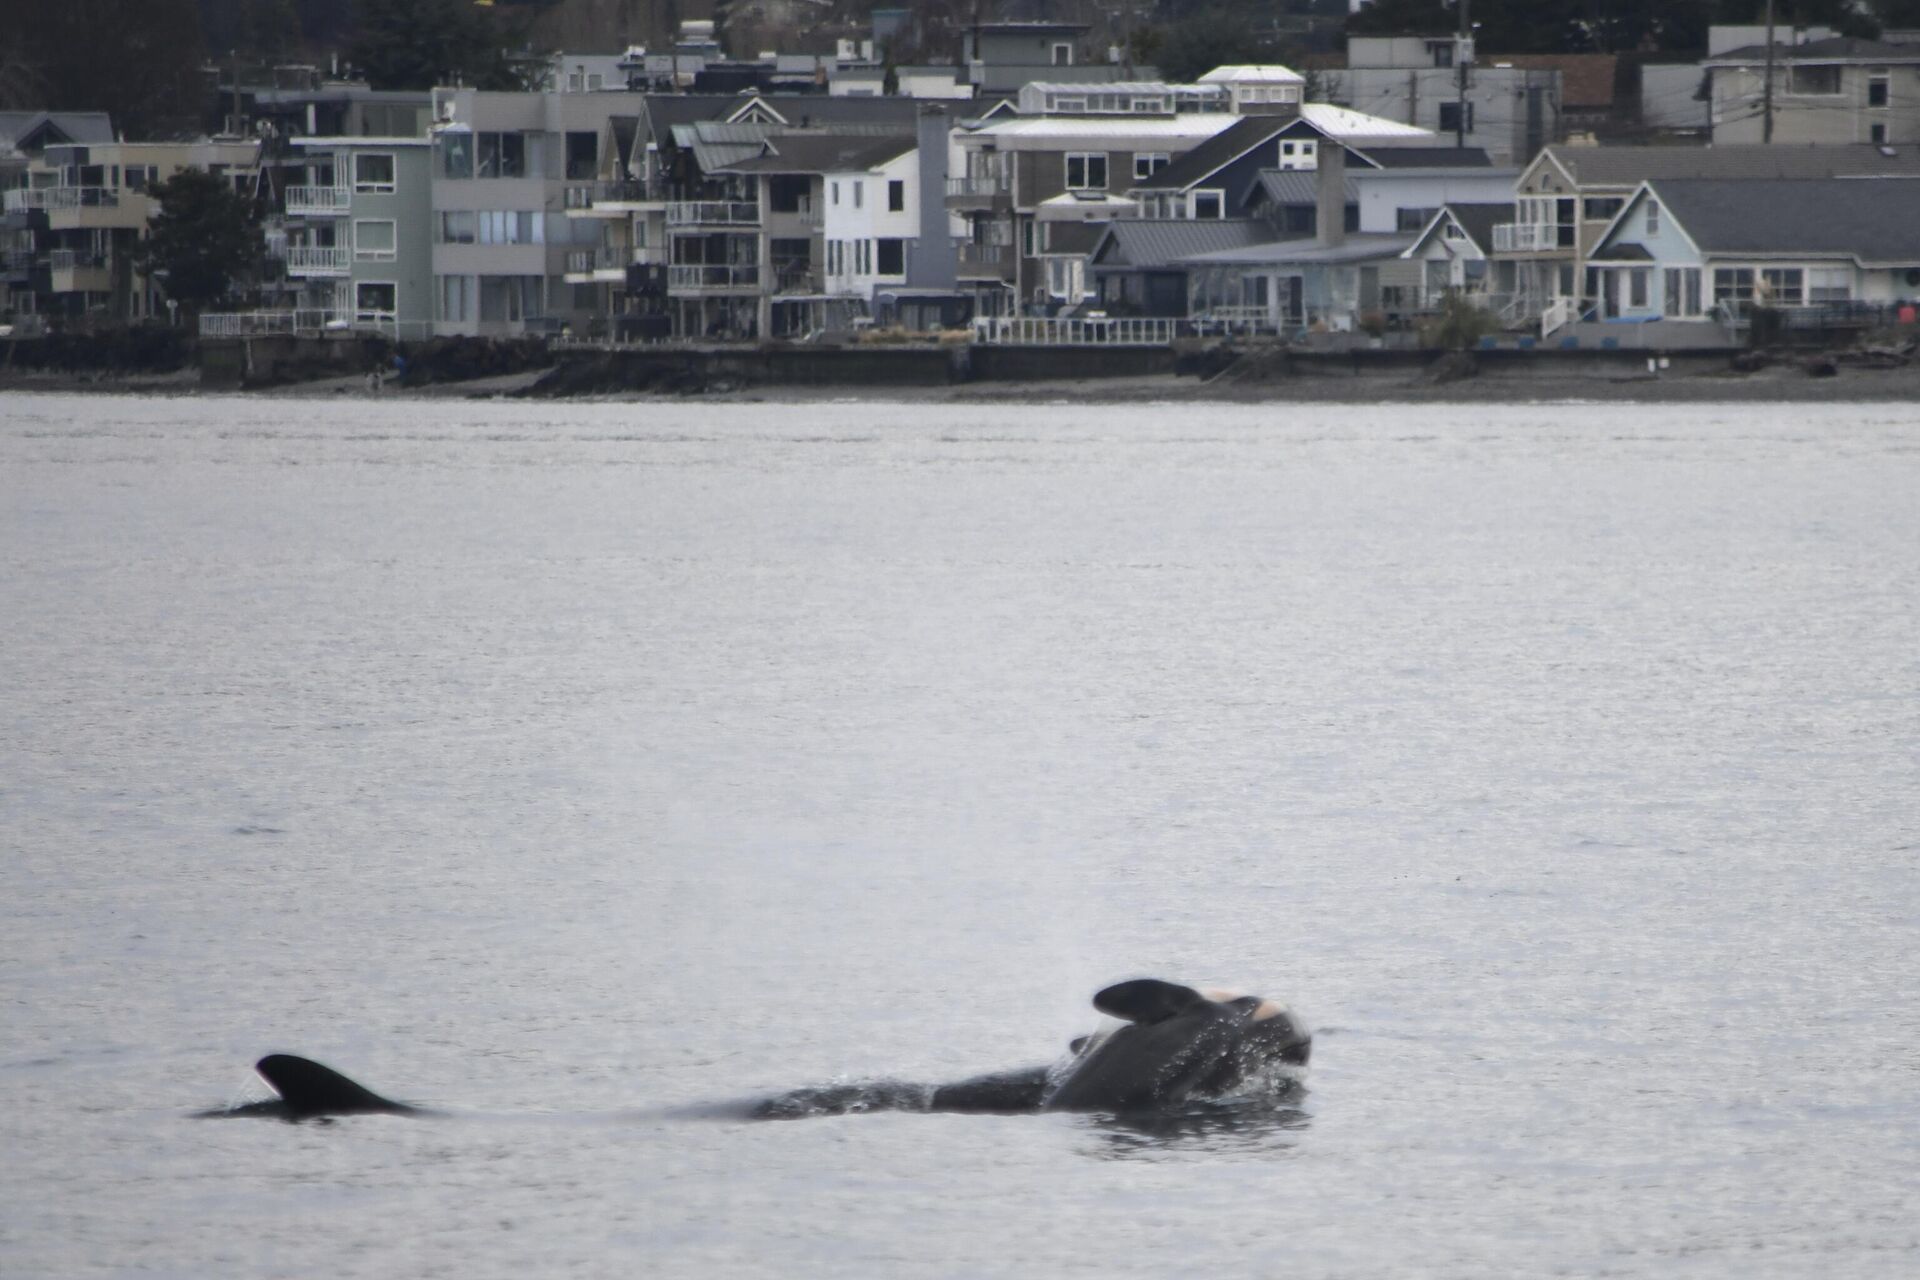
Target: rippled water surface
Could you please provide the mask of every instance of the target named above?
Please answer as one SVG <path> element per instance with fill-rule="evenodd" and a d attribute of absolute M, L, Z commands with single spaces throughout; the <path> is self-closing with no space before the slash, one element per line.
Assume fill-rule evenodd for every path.
<path fill-rule="evenodd" d="M 1920 411 L 1894 407 L 1174 407 L 419 403 L 6 396 L 0 420 L 0 1274 L 238 1276 L 1912 1276 L 1920 1266 Z M 1091 991 L 1137 973 L 1256 990 L 1289 1001 L 1321 1029 L 1304 1116 L 1133 1125 L 1097 1116 L 862 1115 L 758 1125 L 702 1114 L 710 1104 L 877 1075 L 928 1082 L 1047 1060 L 1092 1024 Z M 266 1050 L 297 1050 L 449 1115 L 301 1125 L 191 1117 L 258 1092 L 247 1064 Z"/>

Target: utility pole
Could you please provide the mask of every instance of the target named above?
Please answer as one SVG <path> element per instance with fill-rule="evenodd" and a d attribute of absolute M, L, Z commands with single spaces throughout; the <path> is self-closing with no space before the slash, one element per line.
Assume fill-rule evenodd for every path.
<path fill-rule="evenodd" d="M 1766 0 L 1766 50 L 1763 95 L 1763 143 L 1771 143 L 1773 135 L 1774 113 L 1775 35 L 1774 0 Z"/>
<path fill-rule="evenodd" d="M 1455 59 L 1457 87 L 1456 122 L 1456 146 L 1463 149 L 1466 144 L 1468 100 L 1467 95 L 1470 65 L 1473 59 L 1472 31 L 1469 14 L 1469 0 L 1458 0 L 1458 33 L 1455 49 Z"/>

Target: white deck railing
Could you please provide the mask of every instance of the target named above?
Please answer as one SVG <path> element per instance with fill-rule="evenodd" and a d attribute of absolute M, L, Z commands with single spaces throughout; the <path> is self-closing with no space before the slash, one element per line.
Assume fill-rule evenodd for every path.
<path fill-rule="evenodd" d="M 285 194 L 285 208 L 288 215 L 343 214 L 350 209 L 352 193 L 350 188 L 335 186 L 289 186 Z"/>
<path fill-rule="evenodd" d="M 230 338 L 260 336 L 275 334 L 316 333 L 350 327 L 340 312 L 318 309 L 293 309 L 234 313 L 206 313 L 199 316 L 199 335 L 208 338 Z"/>
<path fill-rule="evenodd" d="M 1548 337 L 1560 329 L 1573 322 L 1577 315 L 1577 307 L 1573 300 L 1564 297 L 1555 299 L 1542 311 L 1540 323 L 1542 339 Z"/>
<path fill-rule="evenodd" d="M 677 264 L 669 266 L 668 283 L 670 289 L 755 288 L 759 282 L 759 267 L 754 264 L 732 265 Z"/>
<path fill-rule="evenodd" d="M 291 276 L 346 276 L 349 272 L 349 250 L 341 246 L 297 246 L 287 249 L 287 273 Z"/>
<path fill-rule="evenodd" d="M 1506 223 L 1494 225 L 1494 248 L 1496 252 L 1534 252 L 1555 250 L 1560 247 L 1559 226 L 1548 223 Z"/>
<path fill-rule="evenodd" d="M 757 226 L 760 222 L 760 208 L 757 202 L 725 201 L 687 201 L 667 204 L 667 221 L 670 226 Z"/>
<path fill-rule="evenodd" d="M 1054 345 L 1163 346 L 1173 342 L 1178 322 L 1171 318 L 1140 317 L 1036 318 L 1020 317 L 979 317 L 974 320 L 974 341 L 987 344 L 1050 346 Z"/>

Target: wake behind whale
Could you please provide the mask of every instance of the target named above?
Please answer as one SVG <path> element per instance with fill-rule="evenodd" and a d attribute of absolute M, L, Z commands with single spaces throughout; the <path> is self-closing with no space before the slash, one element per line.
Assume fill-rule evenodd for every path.
<path fill-rule="evenodd" d="M 1311 1034 L 1289 1010 L 1267 999 L 1218 991 L 1202 991 L 1155 979 L 1137 979 L 1107 987 L 1094 996 L 1093 1006 L 1122 1024 L 1074 1041 L 1062 1062 L 985 1075 L 943 1085 L 880 1080 L 807 1087 L 746 1104 L 699 1109 L 700 1114 L 787 1119 L 884 1111 L 1013 1114 L 1046 1111 L 1174 1114 L 1272 1108 L 1296 1101 L 1304 1091 L 1298 1076 L 1311 1054 Z M 270 1116 L 294 1121 L 348 1114 L 430 1114 L 419 1107 L 385 1098 L 326 1066 L 294 1055 L 276 1054 L 261 1059 L 255 1068 L 278 1095 L 277 1099 L 202 1114 Z"/>

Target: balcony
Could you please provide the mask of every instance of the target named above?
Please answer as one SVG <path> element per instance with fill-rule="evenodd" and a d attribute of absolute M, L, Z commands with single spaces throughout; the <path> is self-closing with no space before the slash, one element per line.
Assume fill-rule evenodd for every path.
<path fill-rule="evenodd" d="M 350 272 L 350 252 L 345 246 L 297 246 L 288 249 L 286 260 L 288 275 L 296 277 L 346 277 Z"/>
<path fill-rule="evenodd" d="M 109 208 L 118 207 L 121 195 L 116 189 L 100 187 L 44 187 L 6 191 L 4 199 L 4 211 L 9 212 L 33 210 L 63 210 L 100 207 Z"/>
<path fill-rule="evenodd" d="M 352 189 L 339 186 L 291 186 L 286 189 L 285 210 L 288 215 L 303 216 L 343 216 L 350 210 Z"/>
<path fill-rule="evenodd" d="M 775 293 L 787 295 L 812 295 L 822 292 L 822 283 L 819 275 L 807 261 L 796 260 L 789 262 L 776 262 L 773 268 Z"/>
<path fill-rule="evenodd" d="M 759 287 L 760 270 L 757 264 L 722 265 L 702 264 L 675 264 L 668 267 L 668 285 L 673 292 L 755 292 Z"/>
<path fill-rule="evenodd" d="M 988 245 L 964 242 L 957 247 L 957 274 L 960 278 L 1010 280 L 1014 258 L 1012 246 Z"/>
<path fill-rule="evenodd" d="M 758 227 L 761 218 L 758 202 L 722 201 L 669 202 L 666 209 L 668 225 L 674 227 Z"/>
<path fill-rule="evenodd" d="M 1549 252 L 1572 246 L 1571 227 L 1564 228 L 1566 236 L 1562 235 L 1563 228 L 1553 223 L 1507 223 L 1494 226 L 1494 248 L 1496 252 L 1510 253 L 1529 252 Z"/>
<path fill-rule="evenodd" d="M 564 193 L 566 212 L 572 216 L 614 216 L 639 210 L 646 206 L 666 203 L 669 194 L 667 184 L 659 180 L 619 179 L 568 184 Z"/>
<path fill-rule="evenodd" d="M 948 178 L 946 185 L 947 206 L 951 209 L 970 209 L 981 210 L 1007 206 L 1010 202 L 1011 186 L 1009 175 L 1002 173 L 987 173 Z"/>

